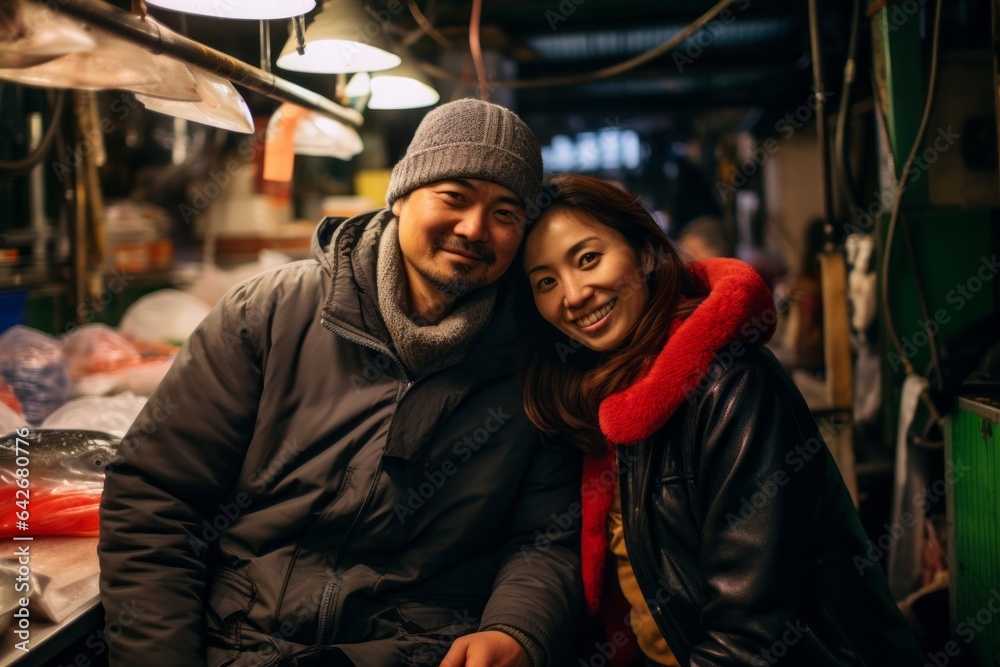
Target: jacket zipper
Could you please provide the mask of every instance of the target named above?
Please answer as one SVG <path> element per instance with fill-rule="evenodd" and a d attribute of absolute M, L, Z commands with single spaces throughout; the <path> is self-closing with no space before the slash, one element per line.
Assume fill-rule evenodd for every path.
<path fill-rule="evenodd" d="M 380 344 L 374 340 L 350 331 L 331 322 L 325 318 L 321 318 L 321 324 L 332 333 L 352 342 L 385 355 L 392 360 L 398 369 L 403 379 L 403 390 L 396 398 L 397 406 L 402 397 L 413 383 L 401 363 L 386 346 Z M 301 545 L 297 547 L 288 568 L 279 594 L 272 621 L 272 626 L 277 624 L 284 598 Z M 322 632 L 323 610 L 334 596 L 329 591 L 324 591 L 320 609 L 320 625 L 317 636 Z M 373 491 L 372 487 L 362 506 L 351 525 L 352 528 L 367 505 L 369 499 Z M 381 469 L 381 459 L 376 473 L 376 478 Z M 338 551 L 343 544 L 344 540 L 341 540 Z"/>
<path fill-rule="evenodd" d="M 396 364 L 404 381 L 402 391 L 398 393 L 396 400 L 397 407 L 404 397 L 417 382 L 410 379 L 404 367 L 388 348 L 375 342 L 371 339 L 354 333 L 332 323 L 324 318 L 321 321 L 324 327 L 347 340 L 386 355 Z M 331 568 L 335 573 L 341 551 L 344 545 L 373 499 L 382 467 L 382 459 L 380 456 L 364 500 L 348 528 L 343 534 L 334 552 Z M 316 644 L 324 644 L 325 638 L 335 636 L 334 613 L 336 596 L 331 589 L 324 592 L 319 611 L 316 636 Z M 386 444 L 390 441 L 395 415 L 394 410 L 386 437 Z"/>
<path fill-rule="evenodd" d="M 422 378 L 411 380 L 404 367 L 388 348 L 368 338 L 344 329 L 323 318 L 321 321 L 324 327 L 347 340 L 384 354 L 394 361 L 404 380 L 402 389 L 398 394 L 396 400 L 397 407 L 414 386 L 448 369 L 439 369 Z M 335 636 L 337 629 L 333 619 L 336 596 L 332 590 L 324 591 L 319 611 L 316 638 L 317 644 L 323 644 L 325 638 Z M 364 501 L 337 546 L 331 567 L 335 571 L 342 548 L 372 501 L 382 468 L 382 457 L 379 457 L 377 466 Z M 396 412 L 394 410 L 386 436 L 386 443 L 391 441 Z"/>
<path fill-rule="evenodd" d="M 366 337 L 348 330 L 341 326 L 335 324 L 325 318 L 321 318 L 322 325 L 332 333 L 341 337 L 349 341 L 363 346 L 385 355 L 393 361 L 398 369 L 407 387 L 413 384 L 405 368 L 396 356 L 385 346 L 371 338 Z"/>
<path fill-rule="evenodd" d="M 646 498 L 648 475 L 643 476 L 643 480 L 638 480 L 639 487 L 638 494 L 629 495 L 637 482 L 635 473 L 639 462 L 633 461 L 624 475 L 620 477 L 619 482 L 623 513 L 623 530 L 629 562 L 645 600 L 656 599 L 648 595 L 650 588 L 648 582 L 656 580 L 648 568 L 648 562 L 644 557 L 644 553 L 629 529 L 629 521 L 624 518 L 630 515 L 636 517 L 632 523 L 634 527 L 645 525 L 646 514 L 644 502 Z M 684 661 L 690 656 L 690 647 L 676 630 L 680 627 L 675 623 L 667 604 L 660 604 L 660 614 L 651 614 L 666 642 L 668 636 L 672 636 L 684 645 L 676 646 L 667 641 L 669 648 L 676 653 L 682 649 Z M 673 628 L 675 633 L 665 633 L 658 616 Z M 639 445 L 634 445 L 628 455 L 634 457 L 639 453 Z"/>
<path fill-rule="evenodd" d="M 331 569 L 335 574 L 341 551 L 344 545 L 373 499 L 382 467 L 382 457 L 380 456 L 367 493 L 363 502 L 348 528 L 343 534 L 334 553 Z M 317 644 L 323 644 L 326 637 L 334 637 L 337 629 L 333 619 L 336 595 L 331 591 L 325 591 L 319 611 L 316 638 Z M 412 387 L 421 380 L 405 383 L 405 385 L 402 392 L 396 400 L 397 407 L 402 400 Z M 390 441 L 396 413 L 394 410 L 386 436 L 386 444 Z"/>

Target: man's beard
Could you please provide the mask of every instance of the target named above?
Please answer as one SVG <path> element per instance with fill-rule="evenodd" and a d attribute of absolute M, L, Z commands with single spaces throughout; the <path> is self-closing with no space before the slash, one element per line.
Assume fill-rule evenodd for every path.
<path fill-rule="evenodd" d="M 477 275 L 473 275 L 474 267 L 459 266 L 453 269 L 453 273 L 445 276 L 436 274 L 416 265 L 417 271 L 433 288 L 442 293 L 458 298 L 462 298 L 471 292 L 488 284 L 487 271 L 483 271 Z M 485 265 L 486 270 L 496 262 L 496 255 L 491 249 L 480 243 L 472 243 L 456 238 L 439 238 L 434 241 L 431 253 L 431 259 L 441 250 L 457 250 L 479 257 Z"/>
<path fill-rule="evenodd" d="M 484 286 L 489 282 L 485 272 L 476 276 L 470 275 L 469 271 L 464 268 L 456 269 L 452 275 L 448 276 L 436 275 L 418 265 L 417 271 L 434 289 L 457 299 L 465 296 L 471 292 Z"/>

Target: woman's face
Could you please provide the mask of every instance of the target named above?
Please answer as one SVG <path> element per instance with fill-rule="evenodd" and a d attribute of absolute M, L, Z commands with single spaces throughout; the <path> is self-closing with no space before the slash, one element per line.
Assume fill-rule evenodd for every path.
<path fill-rule="evenodd" d="M 525 249 L 524 264 L 537 308 L 544 319 L 568 336 L 595 351 L 605 351 L 620 345 L 644 313 L 650 297 L 645 277 L 652 268 L 650 258 L 640 258 L 621 233 L 581 213 L 564 209 L 555 209 L 536 223 L 530 230 Z"/>

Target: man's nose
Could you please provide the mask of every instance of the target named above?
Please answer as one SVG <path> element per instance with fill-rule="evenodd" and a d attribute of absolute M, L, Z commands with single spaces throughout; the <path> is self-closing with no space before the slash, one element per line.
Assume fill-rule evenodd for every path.
<path fill-rule="evenodd" d="M 479 207 L 471 207 L 462 213 L 462 218 L 454 228 L 454 233 L 459 236 L 471 242 L 485 242 L 489 240 L 489 229 L 487 212 Z"/>

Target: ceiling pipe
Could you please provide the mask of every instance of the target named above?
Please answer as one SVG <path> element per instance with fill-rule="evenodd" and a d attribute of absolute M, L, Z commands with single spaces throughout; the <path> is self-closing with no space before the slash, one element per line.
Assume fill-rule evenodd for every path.
<path fill-rule="evenodd" d="M 280 101 L 292 103 L 323 114 L 356 129 L 363 125 L 363 116 L 355 110 L 344 107 L 310 90 L 240 61 L 222 52 L 179 34 L 164 29 L 140 17 L 97 0 L 60 0 L 58 9 L 110 31 L 156 54 L 162 53 L 182 61 L 205 69 L 243 87 Z"/>

